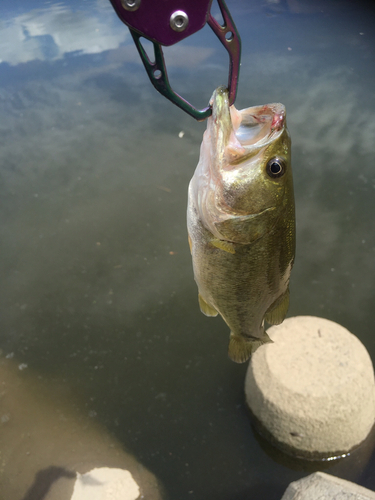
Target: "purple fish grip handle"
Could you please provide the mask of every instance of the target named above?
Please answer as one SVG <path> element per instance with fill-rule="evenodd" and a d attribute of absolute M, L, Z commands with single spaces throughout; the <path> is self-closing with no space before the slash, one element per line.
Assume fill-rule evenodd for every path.
<path fill-rule="evenodd" d="M 210 10 L 212 0 L 110 0 L 119 18 L 132 30 L 137 32 L 146 38 L 163 46 L 169 46 L 177 43 L 202 29 L 206 23 Z"/>

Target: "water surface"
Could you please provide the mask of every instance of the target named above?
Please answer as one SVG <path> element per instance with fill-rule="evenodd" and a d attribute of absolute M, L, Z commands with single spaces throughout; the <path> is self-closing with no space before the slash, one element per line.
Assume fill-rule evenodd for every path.
<path fill-rule="evenodd" d="M 3 360 L 14 360 L 27 383 L 31 374 L 47 386 L 53 382 L 73 393 L 83 422 L 100 424 L 163 483 L 166 498 L 204 500 L 280 499 L 288 483 L 308 474 L 308 466 L 277 453 L 254 433 L 245 410 L 243 387 L 246 365 L 237 365 L 227 360 L 228 329 L 221 319 L 205 318 L 199 311 L 187 239 L 185 218 L 188 184 L 196 165 L 205 123 L 197 123 L 158 94 L 149 82 L 126 27 L 119 22 L 108 0 L 77 2 L 45 2 L 3 1 L 0 10 L 0 143 L 1 347 Z M 291 305 L 288 315 L 318 315 L 340 323 L 357 336 L 375 360 L 374 226 L 375 44 L 375 16 L 370 2 L 264 2 L 228 0 L 228 5 L 243 39 L 243 54 L 237 108 L 277 101 L 285 103 L 292 140 L 297 218 L 297 257 L 291 284 Z M 227 83 L 227 54 L 207 27 L 202 32 L 165 52 L 172 85 L 191 102 L 204 107 L 215 87 Z M 315 467 L 375 489 L 373 445 L 364 452 L 360 450 L 341 462 L 320 464 Z M 7 467 L 8 483 L 22 482 L 22 467 Z M 25 452 L 21 435 L 18 457 Z"/>

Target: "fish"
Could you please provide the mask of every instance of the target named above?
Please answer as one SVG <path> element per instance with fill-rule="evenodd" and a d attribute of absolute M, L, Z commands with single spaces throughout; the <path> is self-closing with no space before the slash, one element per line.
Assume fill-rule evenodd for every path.
<path fill-rule="evenodd" d="M 272 325 L 283 323 L 289 306 L 289 282 L 295 256 L 295 209 L 291 160 L 291 141 L 286 125 L 286 111 L 283 104 L 277 103 L 251 107 L 241 110 L 229 105 L 227 88 L 220 87 L 215 90 L 211 99 L 212 115 L 208 120 L 201 145 L 199 162 L 189 185 L 187 215 L 188 236 L 195 280 L 198 288 L 198 300 L 201 312 L 209 317 L 221 316 L 230 329 L 228 353 L 230 359 L 238 363 L 246 362 L 258 347 L 271 341 L 264 328 L 265 321 Z"/>

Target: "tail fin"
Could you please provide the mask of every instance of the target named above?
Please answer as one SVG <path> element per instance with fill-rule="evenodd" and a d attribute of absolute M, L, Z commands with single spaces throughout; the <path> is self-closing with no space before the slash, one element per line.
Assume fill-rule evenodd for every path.
<path fill-rule="evenodd" d="M 251 338 L 240 335 L 233 334 L 231 331 L 228 352 L 229 358 L 233 361 L 237 363 L 242 363 L 246 362 L 257 348 L 264 344 L 268 343 L 272 343 L 272 341 L 269 337 L 265 331 L 261 338 Z"/>

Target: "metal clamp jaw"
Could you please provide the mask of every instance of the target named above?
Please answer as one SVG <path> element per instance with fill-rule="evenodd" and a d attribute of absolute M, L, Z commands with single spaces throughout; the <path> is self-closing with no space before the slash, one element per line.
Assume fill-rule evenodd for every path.
<path fill-rule="evenodd" d="M 234 103 L 237 91 L 240 64 L 241 48 L 241 43 L 239 34 L 228 10 L 224 0 L 217 0 L 224 20 L 224 25 L 219 24 L 213 17 L 209 11 L 213 0 L 169 0 L 165 1 L 151 0 L 110 0 L 118 16 L 129 28 L 136 46 L 151 82 L 158 91 L 175 104 L 199 121 L 203 120 L 210 116 L 212 111 L 210 107 L 198 110 L 173 90 L 169 83 L 162 47 L 173 45 L 202 29 L 207 22 L 229 54 L 230 60 L 228 83 L 229 99 L 230 104 Z M 150 60 L 140 40 L 141 36 L 153 42 L 155 61 Z"/>

